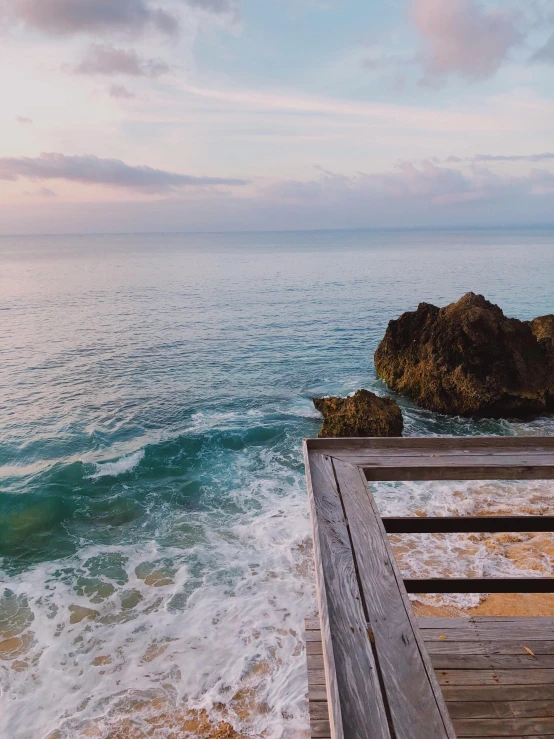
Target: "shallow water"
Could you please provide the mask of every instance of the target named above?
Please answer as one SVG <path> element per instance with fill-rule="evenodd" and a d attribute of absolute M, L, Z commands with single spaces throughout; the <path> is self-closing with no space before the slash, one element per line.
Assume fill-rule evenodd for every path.
<path fill-rule="evenodd" d="M 153 737 L 166 739 L 205 732 L 186 712 L 205 710 L 213 722 L 228 721 L 239 731 L 268 739 L 306 735 L 305 662 L 301 641 L 303 620 L 315 607 L 300 441 L 317 434 L 319 422 L 310 400 L 313 394 L 348 393 L 361 387 L 386 392 L 374 371 L 371 357 L 390 319 L 424 301 L 446 304 L 469 290 L 480 292 L 520 319 L 553 312 L 554 232 L 538 231 L 376 232 L 0 238 L 1 401 L 0 472 L 0 736 L 4 739 Z M 403 538 L 395 543 L 405 572 L 447 571 L 468 574 L 551 573 L 550 542 L 524 537 Z M 550 484 L 435 483 L 380 485 L 375 492 L 383 513 L 552 511 Z M 407 434 L 553 434 L 554 420 L 548 417 L 527 423 L 444 419 L 402 401 Z M 478 605 L 477 596 L 453 597 L 453 606 Z"/>

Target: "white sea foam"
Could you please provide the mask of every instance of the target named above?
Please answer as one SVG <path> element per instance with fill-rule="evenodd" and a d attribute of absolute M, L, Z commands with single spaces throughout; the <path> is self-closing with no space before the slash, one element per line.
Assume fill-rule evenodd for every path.
<path fill-rule="evenodd" d="M 191 709 L 206 710 L 216 721 L 226 718 L 243 732 L 272 739 L 299 736 L 307 729 L 305 658 L 302 645 L 303 619 L 314 611 L 307 513 L 301 473 L 283 469 L 283 459 L 266 448 L 255 461 L 255 475 L 246 466 L 238 471 L 244 482 L 232 495 L 241 512 L 226 520 L 218 510 L 194 515 L 173 513 L 173 545 L 88 546 L 64 561 L 39 564 L 21 575 L 0 577 L 7 587 L 0 599 L 0 631 L 16 634 L 12 653 L 2 654 L 7 669 L 0 673 L 4 709 L 0 719 L 0 736 L 21 739 L 55 736 L 64 739 L 78 739 L 91 730 L 97 738 L 111 737 L 125 722 L 138 730 L 133 736 L 172 737 L 171 716 Z M 161 712 L 165 716 L 154 733 L 151 723 Z"/>
<path fill-rule="evenodd" d="M 94 479 L 107 476 L 116 477 L 120 475 L 129 473 L 136 468 L 144 457 L 144 449 L 140 449 L 133 453 L 125 456 L 115 461 L 100 463 L 95 463 L 95 472 L 87 477 L 89 479 Z"/>

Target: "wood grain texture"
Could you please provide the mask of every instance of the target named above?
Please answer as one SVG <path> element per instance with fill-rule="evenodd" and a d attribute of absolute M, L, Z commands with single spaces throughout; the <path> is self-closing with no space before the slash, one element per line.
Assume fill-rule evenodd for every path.
<path fill-rule="evenodd" d="M 510 701 L 551 700 L 554 695 L 552 684 L 508 685 L 495 683 L 491 685 L 468 685 L 454 686 L 442 685 L 442 691 L 448 706 L 451 702 Z"/>
<path fill-rule="evenodd" d="M 463 737 L 514 737 L 520 739 L 524 737 L 539 734 L 550 736 L 554 734 L 554 718 L 523 718 L 521 719 L 458 719 L 453 722 L 459 739 Z"/>
<path fill-rule="evenodd" d="M 436 686 L 432 667 L 428 670 L 415 634 L 417 627 L 410 618 L 411 608 L 402 598 L 402 580 L 397 578 L 394 566 L 394 558 L 378 514 L 371 504 L 369 491 L 357 467 L 335 460 L 335 472 L 348 523 L 369 624 L 373 637 L 379 666 L 396 737 L 400 739 L 422 735 L 429 739 L 455 736 L 440 691 Z"/>
<path fill-rule="evenodd" d="M 498 655 L 445 654 L 433 654 L 431 658 L 434 669 L 450 669 L 454 670 L 475 669 L 524 669 L 533 670 L 539 668 L 554 669 L 554 654 L 545 655 L 537 654 L 533 649 L 534 655 L 527 653 L 522 649 L 520 654 Z"/>
<path fill-rule="evenodd" d="M 428 466 L 420 464 L 416 464 L 399 468 L 395 466 L 385 467 L 373 467 L 363 466 L 364 473 L 368 481 L 408 481 L 471 480 L 549 480 L 554 479 L 554 464 L 544 465 L 517 466 L 509 465 L 472 465 L 467 463 L 462 466 Z"/>
<path fill-rule="evenodd" d="M 385 456 L 390 453 L 402 454 L 422 453 L 458 454 L 465 451 L 469 453 L 490 452 L 497 454 L 509 454 L 521 450 L 530 450 L 548 452 L 554 452 L 554 437 L 544 437 L 523 436 L 503 437 L 496 436 L 488 437 L 475 437 L 364 437 L 323 438 L 306 439 L 307 450 L 338 457 L 343 453 L 349 454 L 362 452 L 369 455 Z"/>
<path fill-rule="evenodd" d="M 448 702 L 448 708 L 452 719 L 465 718 L 525 718 L 554 717 L 554 695 L 552 699 L 540 700 L 507 701 L 467 702 Z"/>
<path fill-rule="evenodd" d="M 425 642 L 426 648 L 430 656 L 439 655 L 453 655 L 457 654 L 474 655 L 522 655 L 527 654 L 525 637 L 523 634 L 519 641 L 488 641 L 455 642 L 447 640 L 441 641 Z M 533 640 L 532 645 L 532 651 L 536 656 L 545 655 L 554 655 L 554 641 L 541 641 Z"/>
<path fill-rule="evenodd" d="M 528 625 L 524 632 L 518 626 L 511 623 L 498 624 L 498 629 L 491 626 L 481 626 L 476 624 L 470 629 L 463 628 L 455 629 L 428 629 L 422 633 L 425 643 L 432 641 L 442 641 L 449 640 L 458 642 L 469 641 L 511 641 L 518 640 L 524 637 L 526 641 L 550 641 L 554 636 L 552 627 L 537 625 Z"/>
<path fill-rule="evenodd" d="M 495 685 L 538 685 L 543 684 L 554 685 L 554 669 L 537 669 L 533 670 L 517 669 L 489 669 L 469 670 L 436 670 L 438 680 L 441 685 Z"/>
<path fill-rule="evenodd" d="M 322 637 L 325 674 L 329 704 L 330 732 L 333 739 L 391 739 L 376 666 L 367 630 L 349 536 L 336 483 L 331 458 L 318 454 L 306 454 L 308 492 L 313 529 L 316 581 Z"/>

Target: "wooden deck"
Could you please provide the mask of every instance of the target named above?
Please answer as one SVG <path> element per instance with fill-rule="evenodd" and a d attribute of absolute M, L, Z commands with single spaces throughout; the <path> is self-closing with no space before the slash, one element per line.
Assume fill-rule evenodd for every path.
<path fill-rule="evenodd" d="M 458 739 L 473 738 L 528 737 L 532 738 L 554 736 L 554 618 L 426 618 L 417 620 Z M 307 619 L 306 635 L 311 733 L 314 739 L 331 739 L 323 662 L 323 649 L 319 619 Z"/>
<path fill-rule="evenodd" d="M 554 479 L 554 437 L 476 438 L 322 439 L 306 441 L 304 449 L 314 544 L 315 567 L 320 620 L 306 630 L 312 736 L 336 739 L 455 739 L 459 737 L 546 737 L 554 734 L 554 619 L 415 619 L 407 592 L 554 592 L 554 579 L 402 579 L 389 544 L 387 533 L 467 531 L 554 531 L 554 517 L 510 517 L 464 518 L 381 518 L 367 484 L 377 480 L 518 479 Z"/>

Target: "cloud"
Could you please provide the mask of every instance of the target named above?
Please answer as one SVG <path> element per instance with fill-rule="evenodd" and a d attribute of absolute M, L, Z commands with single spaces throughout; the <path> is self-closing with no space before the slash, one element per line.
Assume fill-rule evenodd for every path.
<path fill-rule="evenodd" d="M 228 14 L 236 12 L 236 3 L 232 0 L 186 0 L 187 4 L 192 7 L 194 7 L 216 14 Z"/>
<path fill-rule="evenodd" d="M 23 193 L 28 196 L 32 196 L 44 198 L 48 198 L 57 197 L 57 194 L 52 190 L 48 188 L 41 188 L 33 192 L 27 191 Z"/>
<path fill-rule="evenodd" d="M 440 80 L 453 73 L 475 80 L 490 78 L 495 74 L 514 46 L 523 40 L 523 34 L 518 25 L 518 18 L 513 12 L 483 6 L 476 0 L 412 0 L 412 13 L 416 26 L 424 41 L 423 57 L 425 73 L 424 81 L 429 83 Z"/>
<path fill-rule="evenodd" d="M 169 71 L 169 66 L 162 59 L 142 59 L 134 49 L 126 50 L 117 48 L 110 44 L 95 44 L 90 47 L 84 60 L 73 70 L 78 74 L 111 76 L 116 75 L 139 76 L 155 78 Z"/>
<path fill-rule="evenodd" d="M 544 46 L 539 49 L 531 58 L 531 61 L 541 63 L 554 64 L 554 34 L 552 34 L 547 41 Z"/>
<path fill-rule="evenodd" d="M 166 193 L 182 187 L 193 186 L 228 185 L 246 185 L 247 181 L 234 178 L 198 177 L 165 171 L 142 165 L 132 166 L 115 159 L 103 159 L 93 156 L 67 156 L 57 153 L 43 153 L 37 158 L 22 157 L 8 157 L 0 158 L 0 180 L 15 181 L 22 177 L 40 181 L 57 179 L 88 184 L 99 184 L 148 193 Z"/>
<path fill-rule="evenodd" d="M 484 168 L 475 168 L 467 174 L 450 167 L 442 167 L 429 160 L 425 160 L 416 165 L 411 162 L 401 162 L 394 171 L 374 174 L 359 173 L 353 176 L 346 176 L 323 170 L 319 178 L 309 181 L 286 181 L 274 184 L 265 189 L 264 196 L 271 201 L 280 201 L 290 205 L 316 206 L 323 208 L 361 209 L 365 207 L 377 210 L 379 206 L 389 211 L 398 206 L 398 213 L 403 213 L 405 207 L 463 207 L 494 201 L 504 201 L 514 196 L 554 195 L 554 174 L 546 170 L 533 170 L 529 175 L 521 177 L 500 176 Z"/>
<path fill-rule="evenodd" d="M 28 27 L 47 34 L 59 36 L 85 33 L 98 34 L 112 31 L 133 32 L 140 32 L 149 27 L 168 35 L 176 35 L 178 28 L 178 22 L 175 16 L 160 8 L 151 6 L 147 0 L 13 0 L 11 11 L 14 16 Z"/>
<path fill-rule="evenodd" d="M 134 93 L 123 86 L 114 84 L 113 83 L 108 90 L 110 97 L 118 99 L 133 99 L 136 97 Z"/>
<path fill-rule="evenodd" d="M 33 124 L 33 122 L 30 118 L 22 116 L 17 116 L 16 121 L 21 124 Z"/>
<path fill-rule="evenodd" d="M 19 22 L 30 29 L 52 36 L 69 36 L 79 34 L 87 34 L 94 35 L 112 33 L 118 33 L 127 35 L 141 33 L 149 29 L 153 29 L 165 35 L 176 36 L 179 30 L 179 22 L 177 16 L 157 4 L 156 0 L 3 0 L 0 4 L 0 13 L 13 22 Z M 217 15 L 237 15 L 237 0 L 182 0 L 182 4 Z M 177 6 L 173 2 L 172 10 Z"/>
<path fill-rule="evenodd" d="M 470 162 L 529 162 L 533 163 L 552 160 L 554 159 L 554 152 L 544 152 L 544 153 L 524 155 L 497 155 L 481 154 L 466 158 L 460 158 L 454 155 L 450 156 L 445 161 L 449 163 Z"/>

